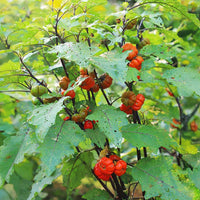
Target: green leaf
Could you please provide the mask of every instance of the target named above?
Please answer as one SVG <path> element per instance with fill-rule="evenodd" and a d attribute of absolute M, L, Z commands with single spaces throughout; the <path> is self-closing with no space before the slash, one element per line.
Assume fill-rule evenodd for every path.
<path fill-rule="evenodd" d="M 95 189 L 90 190 L 85 194 L 82 196 L 84 199 L 89 200 L 95 200 L 93 199 L 98 200 L 103 200 L 101 199 L 106 200 L 110 200 L 112 199 L 106 191 L 98 189 L 95 188 Z"/>
<path fill-rule="evenodd" d="M 90 152 L 84 152 L 86 153 L 79 154 L 75 157 L 64 164 L 62 171 L 62 173 L 64 177 L 64 184 L 67 186 L 68 190 L 72 190 L 81 184 L 81 179 L 85 178 L 83 177 L 91 176 L 91 164 L 94 159 L 93 154 Z"/>
<path fill-rule="evenodd" d="M 126 58 L 129 52 L 130 51 L 123 52 L 122 54 L 122 50 L 121 48 L 117 48 L 111 51 L 107 52 L 106 52 L 97 57 L 92 57 L 91 62 L 94 65 L 98 67 L 105 72 L 106 72 L 114 79 L 120 82 L 124 82 L 126 79 L 126 73 L 128 69 L 127 65 L 127 61 Z"/>
<path fill-rule="evenodd" d="M 137 76 L 141 74 L 140 73 L 136 68 L 133 68 L 129 67 L 127 71 L 126 81 L 130 82 L 134 80 L 137 80 Z"/>
<path fill-rule="evenodd" d="M 155 67 L 155 63 L 154 63 L 153 59 L 147 59 L 146 61 L 145 59 L 143 63 L 142 61 L 142 70 L 147 70 L 152 68 Z"/>
<path fill-rule="evenodd" d="M 163 77 L 167 79 L 167 81 L 177 87 L 178 91 L 180 96 L 189 97 L 187 96 L 192 96 L 193 93 L 195 93 L 200 96 L 200 89 L 199 84 L 200 86 L 200 75 L 197 69 L 182 67 L 180 68 L 179 68 L 168 70 L 165 73 L 164 71 Z"/>
<path fill-rule="evenodd" d="M 3 165 L 0 165 L 0 186 L 2 186 L 5 180 L 8 181 L 9 181 L 9 178 L 12 173 L 14 169 L 13 169 L 15 161 L 16 158 L 22 142 L 23 142 L 23 137 L 21 136 L 12 136 L 8 138 L 7 137 L 4 141 L 4 145 L 0 147 L 0 163 L 3 163 Z"/>
<path fill-rule="evenodd" d="M 92 128 L 92 130 L 88 129 L 85 130 L 85 135 L 91 140 L 93 144 L 95 144 L 103 149 L 105 144 L 106 138 L 105 134 L 98 128 L 100 127 L 95 126 L 95 127 L 94 131 Z"/>
<path fill-rule="evenodd" d="M 147 45 L 142 48 L 140 52 L 140 54 L 147 56 L 151 56 L 152 58 L 150 59 L 157 58 L 164 59 L 170 62 L 171 62 L 171 57 L 173 57 L 175 53 L 172 48 L 170 51 L 168 47 L 164 42 L 163 44 L 155 45 Z"/>
<path fill-rule="evenodd" d="M 177 144 L 174 140 L 170 138 L 167 131 L 163 129 L 158 128 L 152 125 L 146 125 L 134 124 L 130 124 L 123 127 L 122 128 L 122 134 L 124 138 L 134 146 L 139 148 L 144 147 L 149 147 L 153 152 L 157 152 L 159 147 L 164 146 L 162 147 L 169 148 L 171 147 L 169 146 L 177 146 Z"/>
<path fill-rule="evenodd" d="M 91 57 L 99 51 L 99 50 L 97 47 L 93 46 L 89 47 L 84 43 L 75 43 L 70 42 L 62 44 L 56 46 L 49 51 L 49 53 L 58 53 L 58 57 L 60 58 L 64 58 L 70 61 L 74 61 L 75 62 L 82 67 L 86 67 L 89 65 L 89 61 Z"/>
<path fill-rule="evenodd" d="M 114 107 L 106 105 L 101 105 L 96 108 L 93 113 L 88 116 L 87 118 L 91 120 L 98 120 L 98 126 L 101 131 L 106 135 L 108 139 L 110 139 L 112 145 L 120 147 L 122 140 L 122 136 L 120 131 L 121 127 L 128 124 L 128 122 L 126 118 L 126 114 L 123 112 L 119 110 L 116 110 Z"/>
<path fill-rule="evenodd" d="M 66 156 L 68 157 L 74 153 L 74 146 L 78 146 L 80 142 L 84 140 L 84 137 L 83 132 L 78 125 L 71 121 L 64 122 L 63 120 L 58 117 L 56 121 L 55 125 L 50 128 L 46 137 L 44 141 L 44 143 L 42 143 L 38 149 L 41 154 L 41 158 L 43 170 L 45 170 L 46 175 L 50 175 L 55 169 L 57 165 L 61 162 L 64 157 Z"/>
<path fill-rule="evenodd" d="M 145 158 L 139 161 L 135 167 L 133 167 L 132 171 L 132 175 L 135 179 L 139 181 L 142 187 L 142 190 L 146 191 L 145 192 L 145 198 L 149 199 L 149 198 L 157 196 L 159 196 L 164 200 L 164 199 L 171 200 L 192 200 L 192 194 L 180 181 L 178 177 L 174 172 L 172 167 L 173 165 L 173 158 L 171 158 L 160 156 L 162 157 L 152 158 Z"/>
<path fill-rule="evenodd" d="M 27 180 L 23 179 L 20 177 L 15 173 L 11 176 L 10 181 L 10 183 L 13 184 L 17 197 L 16 200 L 27 200 L 28 197 L 30 193 L 31 189 L 32 181 Z M 24 172 L 26 171 L 24 168 Z"/>
<path fill-rule="evenodd" d="M 199 167 L 200 153 L 199 151 L 197 154 L 192 154 L 194 155 L 188 154 L 184 155 L 183 158 L 185 160 L 195 168 L 198 168 Z"/>
<path fill-rule="evenodd" d="M 17 175 L 26 180 L 30 180 L 29 181 L 33 179 L 33 178 L 34 162 L 28 160 L 24 160 L 24 161 L 14 166 L 14 169 Z"/>
<path fill-rule="evenodd" d="M 55 124 L 56 117 L 58 112 L 63 109 L 63 100 L 66 98 L 62 98 L 58 101 L 47 105 L 43 105 L 33 110 L 32 114 L 29 119 L 29 123 L 36 126 L 36 133 L 37 139 L 42 143 L 50 127 Z"/>
<path fill-rule="evenodd" d="M 158 3 L 158 4 L 171 9 L 176 12 L 173 12 L 175 13 L 173 14 L 178 13 L 192 21 L 196 26 L 200 27 L 200 23 L 197 17 L 193 14 L 189 14 L 188 11 L 187 7 L 183 5 L 179 2 L 176 0 L 161 0 L 163 1 L 157 0 L 141 0 L 138 2 L 142 4 L 145 3 L 143 4 L 150 3 Z"/>
<path fill-rule="evenodd" d="M 31 154 L 34 152 L 36 152 L 36 144 L 34 144 L 31 140 L 29 135 L 28 134 L 26 135 L 16 136 L 12 136 L 8 138 L 5 139 L 4 144 L 0 149 L 0 163 L 5 163 L 2 165 L 0 165 L 0 187 L 4 182 L 5 180 L 8 181 L 10 176 L 13 172 L 14 168 L 14 164 L 17 164 L 23 161 L 25 153 L 26 154 Z"/>
<path fill-rule="evenodd" d="M 54 180 L 60 176 L 62 174 L 58 171 L 57 171 L 51 176 L 43 178 L 41 181 L 37 182 L 35 182 L 32 186 L 31 192 L 27 199 L 27 200 L 31 200 L 35 199 L 34 197 L 41 192 L 43 188 L 47 185 L 51 184 L 53 181 Z"/>
<path fill-rule="evenodd" d="M 11 200 L 10 196 L 9 195 L 6 191 L 5 189 L 0 189 L 0 199 L 5 200 Z"/>
<path fill-rule="evenodd" d="M 198 189 L 200 189 L 200 183 L 199 179 L 200 169 L 200 163 L 197 168 L 196 166 L 193 170 L 194 171 L 189 171 L 189 177 Z"/>

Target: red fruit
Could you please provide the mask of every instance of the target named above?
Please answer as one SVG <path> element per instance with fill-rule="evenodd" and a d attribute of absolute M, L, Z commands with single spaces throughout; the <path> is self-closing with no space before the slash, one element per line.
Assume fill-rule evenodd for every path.
<path fill-rule="evenodd" d="M 75 96 L 75 94 L 74 90 L 71 90 L 68 92 L 65 94 L 65 93 L 66 90 L 62 90 L 61 94 L 64 96 L 64 93 L 66 97 L 67 96 L 70 96 L 72 100 Z"/>
<path fill-rule="evenodd" d="M 76 79 L 79 80 L 81 78 L 87 78 L 81 83 L 80 87 L 83 89 L 90 90 L 95 84 L 95 82 L 93 78 L 88 75 L 81 75 Z"/>
<path fill-rule="evenodd" d="M 127 91 L 123 93 L 121 99 L 121 101 L 124 105 L 129 106 L 133 105 L 135 103 L 136 99 L 136 94 L 135 96 L 134 92 L 130 91 Z"/>
<path fill-rule="evenodd" d="M 81 68 L 80 71 L 80 75 L 87 75 L 88 73 L 87 69 L 85 68 Z"/>
<path fill-rule="evenodd" d="M 118 161 L 122 159 L 118 156 L 116 155 L 110 155 L 109 158 L 114 161 Z"/>
<path fill-rule="evenodd" d="M 198 126 L 195 121 L 193 121 L 190 123 L 190 127 L 193 132 L 194 130 L 194 132 L 198 130 Z"/>
<path fill-rule="evenodd" d="M 112 77 L 111 77 L 106 73 L 104 74 L 103 74 L 100 76 L 101 86 L 104 90 L 105 89 L 109 87 L 110 87 L 111 83 L 112 85 L 112 79 L 113 81 Z"/>
<path fill-rule="evenodd" d="M 114 171 L 115 170 L 115 166 L 113 162 L 114 161 L 109 158 L 105 157 L 104 157 L 102 158 L 101 158 L 99 162 L 97 163 L 99 163 L 99 167 L 102 173 L 105 174 L 111 175 Z"/>
<path fill-rule="evenodd" d="M 144 95 L 140 94 L 139 94 L 136 96 L 136 100 L 140 101 L 141 103 L 142 101 L 142 105 L 144 103 L 145 99 Z"/>
<path fill-rule="evenodd" d="M 141 106 L 133 105 L 132 108 L 134 111 L 137 111 L 141 109 Z"/>
<path fill-rule="evenodd" d="M 86 120 L 84 124 L 84 129 L 93 129 L 93 125 L 92 121 L 88 120 Z"/>
<path fill-rule="evenodd" d="M 126 113 L 127 114 L 132 114 L 133 111 L 132 110 L 131 106 L 127 106 L 123 104 L 120 105 L 120 110 Z"/>
<path fill-rule="evenodd" d="M 140 76 L 138 74 L 137 79 L 140 80 Z"/>
<path fill-rule="evenodd" d="M 130 43 L 127 43 L 122 46 L 123 50 L 122 52 L 129 50 L 132 50 L 129 54 L 127 58 L 126 59 L 131 61 L 136 55 L 137 57 L 138 52 L 137 48 Z"/>
<path fill-rule="evenodd" d="M 100 179 L 105 180 L 103 181 L 108 181 L 110 179 L 111 175 L 109 174 L 110 175 L 102 173 L 102 171 L 101 171 L 99 166 L 99 162 L 97 163 L 96 164 L 94 168 L 94 174 Z"/>
<path fill-rule="evenodd" d="M 126 172 L 127 164 L 125 161 L 121 160 L 118 160 L 120 161 L 116 161 L 118 162 L 116 163 L 114 172 L 117 176 L 121 176 Z"/>
<path fill-rule="evenodd" d="M 136 101 L 135 102 L 132 106 L 132 109 L 136 111 L 137 111 L 138 109 L 139 111 L 142 106 L 145 100 L 145 98 L 142 94 L 138 94 L 136 97 Z"/>
<path fill-rule="evenodd" d="M 67 89 L 70 82 L 70 79 L 69 78 L 65 76 L 65 77 L 62 78 L 59 82 L 60 87 L 64 90 L 66 90 Z"/>
<path fill-rule="evenodd" d="M 173 119 L 172 121 L 174 122 L 169 125 L 173 128 L 177 128 L 179 127 L 173 124 L 181 125 L 180 124 L 182 123 L 180 121 L 174 118 Z"/>
<path fill-rule="evenodd" d="M 74 97 L 75 99 L 75 94 L 74 90 L 70 90 L 66 95 L 66 96 L 70 96 L 72 100 Z"/>
<path fill-rule="evenodd" d="M 139 63 L 141 65 L 144 60 L 143 59 L 141 56 L 137 56 L 136 59 Z"/>
<path fill-rule="evenodd" d="M 100 85 L 96 84 L 91 88 L 93 92 L 98 92 L 99 90 L 99 86 Z"/>
<path fill-rule="evenodd" d="M 91 77 L 94 79 L 96 78 L 96 76 L 94 72 L 90 72 L 89 75 Z"/>
<path fill-rule="evenodd" d="M 129 64 L 130 67 L 135 68 L 138 70 L 142 69 L 141 68 L 141 64 L 135 59 L 131 60 L 131 62 Z"/>
<path fill-rule="evenodd" d="M 66 121 L 70 119 L 70 118 L 71 117 L 67 116 L 62 120 Z"/>

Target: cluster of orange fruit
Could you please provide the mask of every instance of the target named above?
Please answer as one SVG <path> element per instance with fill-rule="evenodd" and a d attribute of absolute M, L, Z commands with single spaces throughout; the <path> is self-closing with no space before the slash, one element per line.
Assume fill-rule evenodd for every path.
<path fill-rule="evenodd" d="M 143 59 L 141 56 L 138 56 L 138 51 L 137 49 L 133 44 L 129 43 L 125 43 L 122 47 L 123 51 L 122 49 L 122 52 L 127 51 L 131 51 L 128 55 L 126 59 L 130 61 L 128 65 L 130 66 L 128 67 L 136 68 L 139 72 L 141 69 L 141 65 L 144 60 Z M 139 79 L 140 79 L 140 76 L 136 77 Z"/>

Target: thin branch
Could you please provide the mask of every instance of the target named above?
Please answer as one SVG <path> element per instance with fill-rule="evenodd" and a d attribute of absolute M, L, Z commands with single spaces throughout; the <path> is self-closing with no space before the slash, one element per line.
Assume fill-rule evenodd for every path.
<path fill-rule="evenodd" d="M 200 103 L 198 103 L 192 112 L 188 115 L 187 116 L 187 120 L 189 121 L 195 114 L 199 108 L 200 107 Z"/>
<path fill-rule="evenodd" d="M 52 93 L 43 82 L 39 81 L 32 73 L 28 67 L 27 67 L 23 61 L 22 57 L 20 55 L 19 58 L 21 63 L 25 68 L 29 74 L 31 78 L 34 78 L 32 79 L 36 80 L 36 82 L 40 84 L 41 85 L 42 85 L 47 88 L 49 93 Z"/>
<path fill-rule="evenodd" d="M 68 78 L 69 76 L 69 75 L 66 68 L 65 64 L 63 59 L 60 59 L 62 65 L 65 73 Z"/>
<path fill-rule="evenodd" d="M 140 22 L 139 26 L 137 30 L 137 36 L 135 36 L 139 38 L 139 36 L 140 30 L 144 20 L 145 20 L 145 17 L 143 18 L 142 19 Z"/>
<path fill-rule="evenodd" d="M 30 90 L 9 90 L 5 91 L 0 91 L 0 93 L 13 92 L 30 92 Z"/>
<path fill-rule="evenodd" d="M 103 95 L 106 100 L 108 105 L 112 105 L 109 101 L 105 93 L 105 91 L 104 91 L 98 78 L 96 70 L 94 68 L 94 73 L 98 84 L 100 88 L 102 93 L 103 93 Z"/>
<path fill-rule="evenodd" d="M 113 194 L 103 182 L 102 180 L 97 177 L 94 173 L 92 169 L 91 170 L 93 174 L 103 187 L 109 194 L 113 199 L 114 197 L 114 195 Z"/>

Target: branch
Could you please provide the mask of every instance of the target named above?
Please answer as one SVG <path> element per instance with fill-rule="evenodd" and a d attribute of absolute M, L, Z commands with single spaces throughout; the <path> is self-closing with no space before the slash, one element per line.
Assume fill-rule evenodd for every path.
<path fill-rule="evenodd" d="M 103 89 L 99 80 L 95 69 L 94 70 L 95 76 L 97 80 L 97 82 L 100 88 L 102 93 L 103 93 L 104 97 L 106 100 L 108 105 L 112 105 L 109 101 Z"/>
<path fill-rule="evenodd" d="M 187 116 L 187 120 L 189 121 L 192 117 L 192 115 L 193 117 L 199 108 L 200 107 L 200 103 L 198 103 L 192 112 L 188 115 Z"/>
<path fill-rule="evenodd" d="M 141 26 L 142 26 L 143 22 L 145 19 L 145 17 L 143 18 L 142 19 L 140 22 L 139 26 L 137 30 L 137 36 L 135 36 L 139 38 L 139 34 Z"/>
<path fill-rule="evenodd" d="M 11 92 L 30 92 L 30 90 L 9 90 L 5 91 L 0 91 L 0 93 Z"/>
<path fill-rule="evenodd" d="M 32 73 L 28 67 L 27 67 L 23 61 L 22 57 L 20 55 L 19 58 L 21 63 L 25 68 L 29 74 L 31 78 L 34 78 L 32 79 L 36 80 L 36 82 L 40 84 L 41 85 L 42 85 L 47 88 L 49 93 L 52 93 L 43 82 L 39 81 Z"/>

